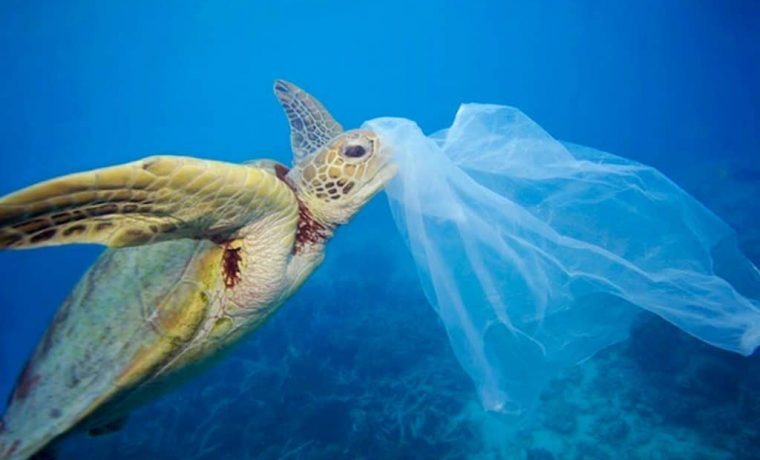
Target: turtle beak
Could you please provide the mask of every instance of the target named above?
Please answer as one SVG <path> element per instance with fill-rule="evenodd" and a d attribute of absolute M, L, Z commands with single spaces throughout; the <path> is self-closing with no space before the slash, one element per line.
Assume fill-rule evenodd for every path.
<path fill-rule="evenodd" d="M 375 139 L 376 145 L 381 145 L 372 160 L 375 162 L 375 173 L 368 179 L 366 184 L 357 194 L 357 199 L 366 202 L 383 189 L 386 184 L 391 181 L 398 172 L 399 168 L 397 164 L 392 160 L 393 154 L 391 147 L 380 142 L 377 136 Z"/>
<path fill-rule="evenodd" d="M 371 186 L 366 188 L 371 191 L 370 198 L 382 190 L 385 185 L 393 179 L 398 172 L 398 165 L 389 161 L 382 166 L 371 180 Z"/>

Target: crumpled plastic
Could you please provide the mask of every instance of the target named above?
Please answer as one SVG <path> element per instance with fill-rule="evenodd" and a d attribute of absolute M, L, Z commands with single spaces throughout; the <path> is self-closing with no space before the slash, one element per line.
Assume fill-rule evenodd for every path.
<path fill-rule="evenodd" d="M 656 169 L 590 148 L 557 141 L 518 109 L 498 105 L 462 104 L 451 127 L 427 137 L 413 121 L 400 118 L 380 118 L 366 122 L 364 127 L 376 132 L 399 166 L 399 173 L 386 189 L 395 222 L 412 253 L 427 298 L 443 322 L 456 357 L 474 382 L 485 409 L 509 416 L 521 416 L 531 411 L 547 381 L 564 368 L 581 362 L 604 348 L 627 338 L 630 324 L 642 309 L 656 314 L 706 343 L 749 356 L 760 343 L 760 272 L 738 249 L 732 229 Z"/>

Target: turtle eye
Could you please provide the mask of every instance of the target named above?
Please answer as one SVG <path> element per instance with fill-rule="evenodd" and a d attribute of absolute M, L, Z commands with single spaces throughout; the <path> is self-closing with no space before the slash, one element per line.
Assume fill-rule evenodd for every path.
<path fill-rule="evenodd" d="M 359 158 L 363 156 L 367 153 L 366 148 L 360 145 L 352 145 L 346 147 L 343 152 L 345 156 L 352 158 Z"/>

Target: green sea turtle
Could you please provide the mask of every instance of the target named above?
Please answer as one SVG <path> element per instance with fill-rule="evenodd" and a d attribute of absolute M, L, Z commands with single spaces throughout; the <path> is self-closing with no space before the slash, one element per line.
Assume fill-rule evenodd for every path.
<path fill-rule="evenodd" d="M 337 226 L 346 223 L 397 171 L 375 133 L 367 130 L 344 131 L 319 102 L 289 82 L 277 81 L 273 87 L 290 123 L 294 168 L 264 160 L 241 165 L 186 157 L 158 156 L 131 163 L 57 178 L 0 198 L 0 248 L 28 248 L 71 243 L 101 243 L 110 247 L 97 260 L 63 303 L 18 379 L 0 426 L 0 459 L 22 459 L 31 456 L 67 432 L 83 430 L 95 434 L 117 430 L 131 409 L 176 386 L 214 361 L 243 336 L 259 327 L 304 281 L 323 260 L 325 244 Z"/>

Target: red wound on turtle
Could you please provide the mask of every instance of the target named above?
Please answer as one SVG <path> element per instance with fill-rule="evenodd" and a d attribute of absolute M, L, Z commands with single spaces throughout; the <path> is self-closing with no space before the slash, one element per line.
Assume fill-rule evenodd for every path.
<path fill-rule="evenodd" d="M 299 218 L 297 226 L 296 241 L 292 251 L 294 255 L 300 253 L 304 245 L 318 243 L 325 241 L 330 235 L 331 229 L 320 223 L 315 219 L 306 205 L 296 195 L 298 202 L 299 214 Z M 293 185 L 287 180 L 288 168 L 281 164 L 275 164 L 274 168 L 277 177 L 291 188 L 295 192 Z"/>
<path fill-rule="evenodd" d="M 240 264 L 242 260 L 242 256 L 240 254 L 241 247 L 235 248 L 230 247 L 229 242 L 225 246 L 222 263 L 223 275 L 225 286 L 228 288 L 234 288 L 240 280 Z"/>
<path fill-rule="evenodd" d="M 296 241 L 293 250 L 293 254 L 299 254 L 304 245 L 318 243 L 325 241 L 330 235 L 330 231 L 327 227 L 316 221 L 307 207 L 299 199 L 298 203 L 299 211 L 299 218 L 297 226 Z"/>
<path fill-rule="evenodd" d="M 277 178 L 284 182 L 290 186 L 290 185 L 287 180 L 286 177 L 289 171 L 289 168 L 281 164 L 277 163 L 274 166 L 275 171 Z"/>

